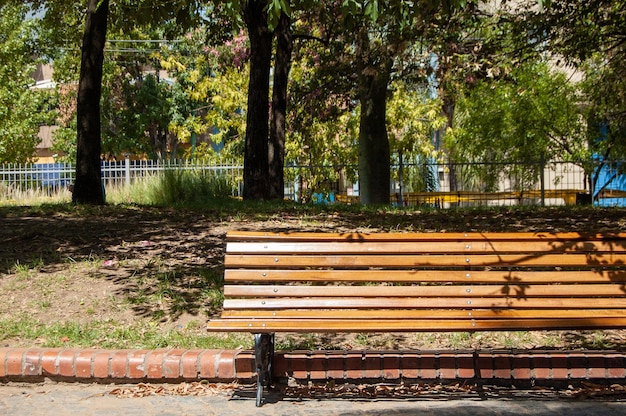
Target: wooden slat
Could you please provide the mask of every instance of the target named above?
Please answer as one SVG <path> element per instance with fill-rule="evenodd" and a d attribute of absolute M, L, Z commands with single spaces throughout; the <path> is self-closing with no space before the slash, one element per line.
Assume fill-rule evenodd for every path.
<path fill-rule="evenodd" d="M 524 299 L 534 297 L 626 297 L 625 288 L 621 285 L 610 283 L 604 284 L 568 285 L 528 285 L 524 284 L 484 285 L 436 285 L 420 286 L 304 286 L 258 285 L 224 285 L 224 295 L 230 297 L 342 297 L 346 298 L 357 297 L 458 297 L 468 298 L 483 297 Z"/>
<path fill-rule="evenodd" d="M 227 238 L 225 302 L 221 320 L 209 321 L 209 329 L 215 331 L 280 332 L 379 332 L 402 331 L 452 331 L 593 328 L 623 328 L 626 322 L 626 233 L 585 234 L 575 233 L 382 233 L 374 234 L 229 232 Z M 359 283 L 410 283 L 405 286 Z"/>
<path fill-rule="evenodd" d="M 232 254 L 353 254 L 413 254 L 442 253 L 446 254 L 461 253 L 531 253 L 536 252 L 547 253 L 584 252 L 595 253 L 608 252 L 621 253 L 626 252 L 626 240 L 620 243 L 609 241 L 551 241 L 539 240 L 523 241 L 424 241 L 408 242 L 404 241 L 372 242 L 284 242 L 280 241 L 264 242 L 228 242 L 227 247 L 227 253 Z"/>
<path fill-rule="evenodd" d="M 234 319 L 209 321 L 208 328 L 214 330 L 260 333 L 265 332 L 295 332 L 299 333 L 308 332 L 320 333 L 339 332 L 406 332 L 429 331 L 459 331 L 504 330 L 565 329 L 620 328 L 626 326 L 626 318 L 617 317 L 613 318 L 571 318 L 522 319 L 480 320 L 447 320 L 439 319 L 427 320 L 423 319 L 415 320 L 375 320 L 371 319 L 359 320 L 291 320 L 287 319 L 265 320 Z"/>
<path fill-rule="evenodd" d="M 473 308 L 506 308 L 535 309 L 541 308 L 552 309 L 559 308 L 577 310 L 591 309 L 599 307 L 606 308 L 626 308 L 626 298 L 530 298 L 524 299 L 512 298 L 391 298 L 380 297 L 376 298 L 302 298 L 292 299 L 288 298 L 238 299 L 224 299 L 224 309 L 321 309 L 349 309 L 353 308 L 374 309 L 398 309 L 402 308 L 415 309 L 458 308 L 462 309 Z"/>
<path fill-rule="evenodd" d="M 590 240 L 614 240 L 619 239 L 626 240 L 626 233 L 621 232 L 609 233 L 578 233 L 574 232 L 558 233 L 539 232 L 535 233 L 529 232 L 509 232 L 465 233 L 346 233 L 284 232 L 275 233 L 246 231 L 229 231 L 226 236 L 227 241 L 271 241 L 275 240 L 286 241 L 363 241 L 474 241 L 513 241 L 534 240 L 557 241 Z"/>
<path fill-rule="evenodd" d="M 481 318 L 500 319 L 523 318 L 580 318 L 583 311 L 579 310 L 549 309 L 458 309 L 454 310 L 444 309 L 428 309 L 424 310 L 416 309 L 379 309 L 375 310 L 353 309 L 315 310 L 300 310 L 296 309 L 278 310 L 226 310 L 222 312 L 222 319 L 315 319 L 319 320 L 330 319 L 463 319 L 476 319 Z M 622 309 L 584 309 L 585 317 L 626 317 L 626 311 Z"/>
<path fill-rule="evenodd" d="M 518 283 L 522 284 L 533 283 L 596 283 L 605 282 L 626 283 L 626 270 L 602 271 L 604 270 L 556 271 L 518 271 L 484 270 L 469 271 L 461 270 L 452 270 L 444 272 L 437 270 L 334 270 L 327 269 L 316 270 L 232 269 L 226 269 L 225 274 L 225 282 L 291 282 L 388 282 L 411 283 L 429 282 L 480 283 Z"/>
<path fill-rule="evenodd" d="M 366 255 L 359 256 L 341 255 L 301 255 L 297 256 L 281 255 L 233 255 L 225 256 L 225 266 L 229 268 L 244 267 L 291 267 L 295 268 L 310 267 L 334 267 L 339 268 L 362 267 L 411 267 L 420 268 L 445 266 L 450 267 L 512 267 L 535 266 L 557 267 L 564 266 L 606 266 L 618 264 L 626 265 L 626 254 L 599 254 L 595 255 L 573 254 L 517 255 L 513 254 L 497 255 L 479 255 L 475 254 L 466 256 L 458 255 Z"/>

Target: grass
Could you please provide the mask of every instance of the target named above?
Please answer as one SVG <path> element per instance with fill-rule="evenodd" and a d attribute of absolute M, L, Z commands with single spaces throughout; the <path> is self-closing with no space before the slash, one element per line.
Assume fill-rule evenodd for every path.
<path fill-rule="evenodd" d="M 226 349 L 245 348 L 251 348 L 253 344 L 252 337 L 247 334 L 209 335 L 192 334 L 201 329 L 201 325 L 194 321 L 185 328 L 177 328 L 164 331 L 159 326 L 141 323 L 126 325 L 113 321 L 100 321 L 96 320 L 83 324 L 72 322 L 45 324 L 27 317 L 22 317 L 18 319 L 0 319 L 0 342 L 11 340 L 13 345 L 32 346 L 35 340 L 38 346 L 52 348 L 70 346 L 84 348 L 120 349 L 135 348 L 182 348 L 187 349 L 202 348 L 222 348 Z"/>
<path fill-rule="evenodd" d="M 236 186 L 225 177 L 209 172 L 197 170 L 167 170 L 160 174 L 148 176 L 134 181 L 130 186 L 107 186 L 105 193 L 107 202 L 111 204 L 134 204 L 150 206 L 201 206 L 221 200 L 227 200 L 234 192 Z M 0 190 L 0 206 L 28 206 L 32 207 L 50 205 L 68 204 L 72 197 L 70 192 L 66 187 L 53 192 L 42 189 L 19 190 L 2 186 Z"/>
<path fill-rule="evenodd" d="M 0 219 L 13 217 L 102 218 L 122 218 L 140 211 L 142 216 L 159 220 L 166 216 L 171 223 L 188 214 L 215 218 L 214 223 L 224 227 L 232 223 L 236 226 L 251 227 L 257 222 L 282 225 L 286 218 L 296 227 L 321 228 L 340 227 L 354 229 L 372 229 L 388 231 L 449 231 L 498 229 L 513 231 L 530 225 L 535 227 L 537 222 L 524 223 L 524 218 L 572 219 L 564 226 L 573 228 L 591 221 L 593 208 L 565 207 L 554 208 L 528 207 L 485 208 L 440 210 L 425 208 L 368 207 L 340 205 L 302 205 L 291 202 L 243 202 L 228 197 L 231 188 L 219 178 L 183 172 L 172 173 L 135 182 L 130 188 L 107 189 L 108 207 L 75 206 L 68 202 L 71 196 L 67 192 L 60 201 L 44 197 L 38 202 L 35 198 L 10 205 L 0 202 Z M 137 269 L 129 276 L 124 276 L 133 288 L 123 293 L 108 293 L 96 301 L 76 299 L 84 305 L 82 321 L 43 322 L 31 316 L 0 317 L 0 343 L 13 346 L 125 348 L 252 348 L 253 340 L 249 334 L 206 334 L 203 314 L 179 327 L 169 327 L 161 322 L 171 314 L 180 314 L 190 309 L 190 303 L 209 316 L 219 310 L 223 300 L 223 273 L 219 267 L 197 267 L 187 264 L 184 271 L 172 267 L 157 255 L 146 261 L 122 258 L 117 261 L 127 269 Z M 101 268 L 105 260 L 96 253 L 84 258 L 69 258 L 55 252 L 35 253 L 27 261 L 2 264 L 5 273 L 14 280 L 4 287 L 10 290 L 31 290 L 38 295 L 32 301 L 32 307 L 47 311 L 58 307 L 45 285 L 60 285 L 72 291 L 72 274 Z M 563 339 L 554 333 L 537 334 L 525 332 L 509 333 L 423 333 L 407 335 L 413 344 L 425 348 L 471 349 L 492 346 L 507 348 L 564 347 Z M 335 346 L 315 334 L 278 336 L 277 349 L 311 349 Z M 353 345 L 359 348 L 394 348 L 396 342 L 391 335 L 357 334 Z M 594 348 L 614 348 L 616 343 L 602 331 L 596 331 L 573 341 L 572 345 Z M 132 311 L 143 318 L 131 323 L 99 318 L 97 312 L 105 307 Z M 63 275 L 47 275 L 41 271 L 51 257 L 66 268 Z M 621 209 L 606 210 L 596 209 L 597 224 L 613 212 L 626 217 Z M 49 280 L 33 281 L 34 274 Z M 522 219 L 515 222 L 510 214 Z M 553 220 L 549 226 L 559 226 Z"/>

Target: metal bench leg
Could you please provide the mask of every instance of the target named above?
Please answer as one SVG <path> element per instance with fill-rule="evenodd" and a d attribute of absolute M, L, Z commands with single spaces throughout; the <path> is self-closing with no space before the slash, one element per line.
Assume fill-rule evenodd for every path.
<path fill-rule="evenodd" d="M 261 406 L 264 388 L 271 385 L 271 379 L 274 350 L 274 334 L 265 333 L 261 334 L 255 334 L 255 364 L 257 375 L 257 385 L 256 406 Z"/>

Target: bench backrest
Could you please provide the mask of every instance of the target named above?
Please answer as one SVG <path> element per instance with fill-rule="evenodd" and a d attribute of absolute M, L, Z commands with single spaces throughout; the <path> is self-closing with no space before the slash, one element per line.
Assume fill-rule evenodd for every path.
<path fill-rule="evenodd" d="M 415 233 L 363 234 L 230 232 L 227 237 L 223 322 L 223 330 L 248 330 L 252 332 L 296 331 L 300 332 L 371 331 L 487 330 L 580 328 L 610 328 L 626 326 L 626 233 L 584 235 L 576 233 Z"/>

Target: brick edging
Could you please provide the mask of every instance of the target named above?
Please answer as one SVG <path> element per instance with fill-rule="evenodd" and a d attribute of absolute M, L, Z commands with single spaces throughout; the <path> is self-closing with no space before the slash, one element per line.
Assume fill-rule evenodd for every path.
<path fill-rule="evenodd" d="M 49 378 L 65 380 L 72 379 L 79 381 L 94 380 L 131 381 L 179 381 L 205 379 L 219 381 L 251 378 L 253 354 L 249 351 L 164 349 L 146 350 L 115 350 L 47 348 L 0 348 L 0 379 L 26 379 Z M 235 362 L 240 368 L 240 372 L 236 371 Z"/>
<path fill-rule="evenodd" d="M 408 380 L 458 380 L 509 381 L 513 380 L 530 381 L 607 380 L 625 379 L 626 375 L 626 353 L 610 351 L 483 350 L 475 351 L 300 351 L 276 353 L 273 372 L 278 379 L 290 377 L 300 380 Z M 155 382 L 208 380 L 213 381 L 251 381 L 254 377 L 254 353 L 248 350 L 157 349 L 153 350 L 118 350 L 47 348 L 0 348 L 0 380 L 39 380 L 44 378 L 79 381 Z"/>

